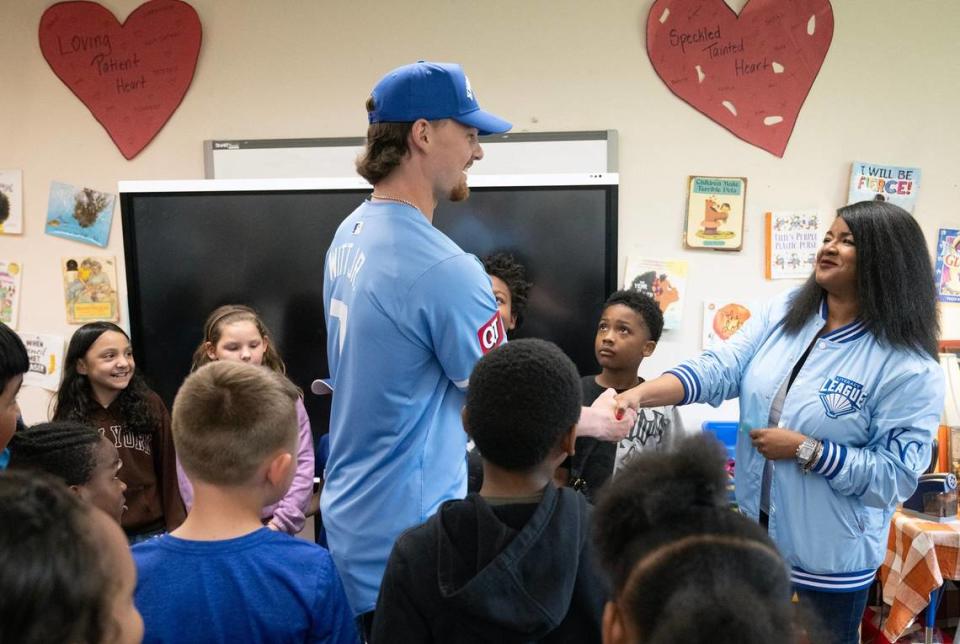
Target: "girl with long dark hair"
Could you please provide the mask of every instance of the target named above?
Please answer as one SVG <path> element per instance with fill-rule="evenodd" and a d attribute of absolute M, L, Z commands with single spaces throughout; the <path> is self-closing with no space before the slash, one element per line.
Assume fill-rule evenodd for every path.
<path fill-rule="evenodd" d="M 119 477 L 127 485 L 126 496 L 127 509 L 122 518 L 122 525 L 132 543 L 174 529 L 181 524 L 186 514 L 178 489 L 174 446 L 170 429 L 170 416 L 159 396 L 150 389 L 137 371 L 129 338 L 121 328 L 110 322 L 93 322 L 81 326 L 72 336 L 64 362 L 64 378 L 57 395 L 53 420 L 73 420 L 93 425 L 116 446 L 122 462 Z"/>

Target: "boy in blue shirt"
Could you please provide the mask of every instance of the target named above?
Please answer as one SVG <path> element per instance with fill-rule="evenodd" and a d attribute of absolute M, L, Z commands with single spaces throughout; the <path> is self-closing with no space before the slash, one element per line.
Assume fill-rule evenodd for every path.
<path fill-rule="evenodd" d="M 356 628 L 338 575 L 326 549 L 264 527 L 260 517 L 261 508 L 281 498 L 295 474 L 298 427 L 295 403 L 299 392 L 287 379 L 267 369 L 236 362 L 218 361 L 202 367 L 187 378 L 173 403 L 172 430 L 180 462 L 195 488 L 194 505 L 185 522 L 172 533 L 138 544 L 133 549 L 139 579 L 135 599 L 145 621 L 145 642 L 358 642 Z"/>

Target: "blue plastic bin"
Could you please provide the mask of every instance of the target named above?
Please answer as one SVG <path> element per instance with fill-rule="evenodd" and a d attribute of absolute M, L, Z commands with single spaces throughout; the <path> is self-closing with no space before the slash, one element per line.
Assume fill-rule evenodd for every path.
<path fill-rule="evenodd" d="M 724 446 L 730 459 L 735 458 L 736 443 L 739 423 L 735 421 L 706 421 L 702 423 L 702 431 L 713 433 L 716 437 Z"/>

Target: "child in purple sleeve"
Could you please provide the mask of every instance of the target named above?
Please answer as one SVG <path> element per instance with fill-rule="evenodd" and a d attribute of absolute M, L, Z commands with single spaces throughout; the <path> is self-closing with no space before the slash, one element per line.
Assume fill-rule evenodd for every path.
<path fill-rule="evenodd" d="M 192 370 L 215 360 L 230 360 L 265 366 L 285 376 L 286 368 L 270 338 L 270 334 L 266 326 L 254 310 L 242 305 L 224 305 L 212 312 L 204 326 L 204 339 L 194 354 Z M 312 495 L 315 472 L 314 447 L 310 422 L 301 397 L 296 402 L 299 437 L 295 475 L 288 491 L 278 502 L 264 507 L 261 516 L 268 528 L 292 534 L 300 533 L 305 523 L 305 513 Z M 193 504 L 193 492 L 191 484 L 178 462 L 178 477 L 181 495 L 189 512 Z"/>

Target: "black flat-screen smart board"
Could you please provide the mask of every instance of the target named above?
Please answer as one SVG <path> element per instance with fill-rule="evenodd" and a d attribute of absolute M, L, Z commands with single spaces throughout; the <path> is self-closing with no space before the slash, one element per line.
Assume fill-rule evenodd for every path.
<path fill-rule="evenodd" d="M 202 339 L 203 322 L 214 307 L 237 302 L 256 308 L 268 326 L 293 381 L 305 391 L 305 401 L 316 434 L 326 432 L 330 400 L 309 393 L 310 382 L 328 374 L 322 292 L 324 256 L 339 223 L 370 193 L 367 189 L 235 189 L 217 189 L 218 181 L 205 181 L 202 190 L 163 190 L 163 182 L 149 182 L 150 191 L 120 189 L 131 335 L 138 368 L 169 406 L 190 367 L 192 354 Z M 480 256 L 496 251 L 508 251 L 524 264 L 533 284 L 523 326 L 512 337 L 540 337 L 556 342 L 586 375 L 597 371 L 592 347 L 601 304 L 616 287 L 617 259 L 617 185 L 588 185 L 476 187 L 467 202 L 439 204 L 433 223 L 467 251 Z"/>

